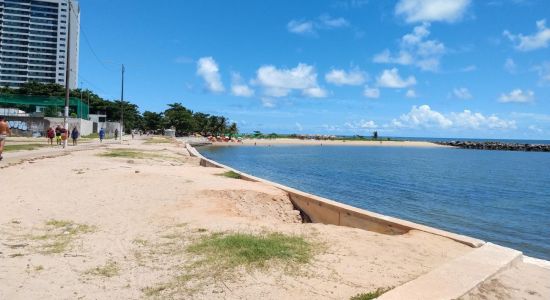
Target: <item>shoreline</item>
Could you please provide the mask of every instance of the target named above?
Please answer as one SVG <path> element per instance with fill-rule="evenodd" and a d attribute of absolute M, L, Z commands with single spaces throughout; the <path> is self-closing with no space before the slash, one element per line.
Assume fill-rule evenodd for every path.
<path fill-rule="evenodd" d="M 306 192 L 272 181 L 254 176 L 234 168 L 205 157 L 193 146 L 186 142 L 186 148 L 191 155 L 201 159 L 201 166 L 208 167 L 222 168 L 237 173 L 245 180 L 264 183 L 275 187 L 289 193 L 295 193 L 300 194 L 306 197 L 311 197 L 326 203 L 336 205 L 353 212 L 365 213 L 370 217 L 375 217 L 381 222 L 385 222 L 394 223 L 399 226 L 400 225 L 410 226 L 409 230 L 418 230 L 448 238 L 460 243 L 467 245 L 474 248 L 478 248 L 486 244 L 492 244 L 489 242 L 472 237 L 455 233 L 434 227 L 412 222 L 407 220 L 377 213 L 364 209 Z M 522 254 L 524 262 L 530 264 L 550 270 L 550 260 L 529 256 Z M 441 145 L 441 147 L 449 147 L 454 148 L 456 147 Z M 430 142 L 419 142 L 424 143 L 432 144 Z M 302 144 L 289 144 L 291 145 L 300 145 Z M 250 146 L 248 143 L 243 146 Z M 278 144 L 281 145 L 290 145 L 288 144 Z M 338 225 L 342 227 L 347 225 Z M 373 146 L 371 145 L 362 145 L 365 146 Z M 429 147 L 427 146 L 419 146 L 422 147 Z"/>
<path fill-rule="evenodd" d="M 431 142 L 423 141 L 382 141 L 384 140 L 376 141 L 331 140 L 306 140 L 286 138 L 278 138 L 276 139 L 244 139 L 242 143 L 232 142 L 214 142 L 209 146 L 358 146 L 381 147 L 409 147 L 432 148 L 455 148 L 451 146 L 442 145 Z"/>

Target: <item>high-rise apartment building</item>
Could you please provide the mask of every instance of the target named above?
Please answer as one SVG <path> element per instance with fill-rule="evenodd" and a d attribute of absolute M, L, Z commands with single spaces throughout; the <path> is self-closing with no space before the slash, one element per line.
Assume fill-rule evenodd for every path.
<path fill-rule="evenodd" d="M 69 88 L 77 88 L 80 25 L 80 10 L 78 2 L 74 0 L 0 0 L 0 86 L 17 87 L 26 82 L 34 81 L 44 83 L 57 83 L 65 86 L 67 55 L 67 42 L 70 40 L 70 64 Z M 68 37 L 70 26 L 70 39 Z"/>

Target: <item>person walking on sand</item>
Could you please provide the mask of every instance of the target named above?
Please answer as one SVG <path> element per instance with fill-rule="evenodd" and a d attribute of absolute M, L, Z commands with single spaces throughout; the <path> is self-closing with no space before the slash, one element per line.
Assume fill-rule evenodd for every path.
<path fill-rule="evenodd" d="M 11 133 L 9 125 L 6 121 L 5 117 L 4 116 L 0 116 L 0 162 L 3 158 L 2 155 L 5 143 L 5 141 L 8 135 L 11 135 Z"/>
<path fill-rule="evenodd" d="M 99 132 L 99 136 L 100 142 L 101 144 L 105 136 L 105 132 L 103 128 L 101 128 Z"/>
<path fill-rule="evenodd" d="M 46 134 L 48 141 L 49 144 L 52 145 L 53 145 L 53 140 L 55 136 L 55 132 L 53 128 L 51 127 L 49 127 Z"/>
<path fill-rule="evenodd" d="M 119 132 L 118 129 L 115 129 L 114 135 L 115 139 L 116 140 L 117 140 Z"/>
<path fill-rule="evenodd" d="M 74 127 L 71 133 L 71 137 L 73 142 L 73 146 L 76 146 L 77 144 L 77 140 L 79 137 L 79 132 L 77 128 L 75 127 Z"/>
<path fill-rule="evenodd" d="M 65 147 L 65 142 L 68 138 L 68 134 L 69 134 L 68 130 L 66 128 L 62 127 L 60 131 L 61 131 L 61 143 L 63 147 L 64 149 Z"/>
<path fill-rule="evenodd" d="M 57 125 L 55 130 L 56 142 L 57 145 L 61 145 L 61 133 L 62 135 L 61 126 L 59 125 Z"/>

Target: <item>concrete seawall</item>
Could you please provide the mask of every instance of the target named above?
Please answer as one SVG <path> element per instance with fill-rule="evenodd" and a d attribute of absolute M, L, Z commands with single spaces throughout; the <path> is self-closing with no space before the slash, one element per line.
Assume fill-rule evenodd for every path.
<path fill-rule="evenodd" d="M 240 174 L 242 179 L 258 182 L 262 182 L 276 187 L 286 192 L 296 208 L 309 218 L 312 222 L 317 223 L 329 224 L 363 229 L 380 233 L 395 235 L 407 233 L 410 230 L 418 230 L 445 237 L 469 246 L 476 248 L 480 247 L 485 244 L 485 241 L 453 233 L 427 226 L 376 213 L 334 201 L 263 179 L 247 174 L 209 159 L 204 157 L 194 148 L 186 143 L 186 148 L 191 155 L 200 158 L 200 165 L 206 167 L 223 168 Z"/>

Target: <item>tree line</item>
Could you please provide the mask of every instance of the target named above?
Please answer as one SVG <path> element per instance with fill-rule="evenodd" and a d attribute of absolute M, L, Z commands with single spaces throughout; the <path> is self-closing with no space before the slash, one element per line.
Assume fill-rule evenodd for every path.
<path fill-rule="evenodd" d="M 185 107 L 180 103 L 175 103 L 169 104 L 167 109 L 161 113 L 147 111 L 140 113 L 138 105 L 132 103 L 128 101 L 112 100 L 105 99 L 90 90 L 77 88 L 70 91 L 70 97 L 81 98 L 84 103 L 89 103 L 90 114 L 105 114 L 107 121 L 119 122 L 121 115 L 121 108 L 123 111 L 124 123 L 124 127 L 128 132 L 133 129 L 145 131 L 151 131 L 159 133 L 165 129 L 174 128 L 177 135 L 185 135 L 195 133 L 199 133 L 204 136 L 209 135 L 228 135 L 232 136 L 238 133 L 238 128 L 236 123 L 229 123 L 226 117 L 207 114 L 190 110 Z M 0 95 L 19 95 L 34 96 L 57 97 L 65 97 L 65 90 L 64 86 L 54 83 L 45 84 L 36 82 L 24 83 L 20 88 L 16 89 L 5 87 L 0 87 Z M 23 105 L 13 105 L 12 107 L 24 110 L 28 110 L 33 108 Z M 45 116 L 54 116 L 51 109 L 45 111 Z M 75 113 L 74 110 L 69 113 Z"/>

